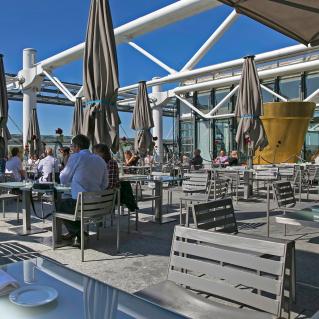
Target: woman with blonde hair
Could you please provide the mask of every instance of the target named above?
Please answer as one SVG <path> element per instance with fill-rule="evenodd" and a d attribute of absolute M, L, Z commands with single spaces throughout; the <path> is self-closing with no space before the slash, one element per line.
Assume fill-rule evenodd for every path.
<path fill-rule="evenodd" d="M 238 154 L 236 150 L 233 150 L 231 153 L 231 155 L 228 160 L 228 161 L 224 163 L 225 165 L 230 166 L 234 166 L 238 165 Z"/>

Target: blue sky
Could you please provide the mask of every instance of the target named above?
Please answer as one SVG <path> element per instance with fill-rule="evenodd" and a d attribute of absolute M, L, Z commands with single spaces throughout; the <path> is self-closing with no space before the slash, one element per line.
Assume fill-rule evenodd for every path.
<path fill-rule="evenodd" d="M 14 1 L 2 1 L 0 13 L 0 53 L 4 54 L 4 65 L 6 73 L 17 74 L 22 68 L 22 51 L 26 48 L 33 48 L 37 50 L 37 58 L 38 62 L 51 56 L 85 41 L 86 28 L 91 0 L 16 0 Z M 169 66 L 177 70 L 184 66 L 192 56 L 232 11 L 229 7 L 223 5 L 216 8 L 136 38 L 133 41 Z M 196 68 L 240 58 L 248 54 L 256 54 L 298 44 L 293 40 L 288 38 L 242 15 L 198 64 Z M 149 80 L 155 76 L 164 76 L 168 73 L 126 43 L 117 46 L 120 85 L 125 86 L 136 83 L 141 80 Z M 115 28 L 175 2 L 174 0 L 109 0 L 113 22 Z M 58 106 L 38 104 L 38 115 L 41 134 L 54 134 L 58 126 L 64 130 L 64 134 L 69 135 L 73 116 L 73 108 L 65 106 Z M 54 71 L 61 81 L 78 83 L 82 84 L 82 59 Z M 9 114 L 22 131 L 22 103 L 9 101 Z M 125 113 L 119 113 L 125 130 L 130 137 L 134 137 L 134 132 L 129 128 L 131 120 L 131 114 Z M 163 118 L 163 134 L 165 139 L 172 126 L 172 118 Z M 11 133 L 20 133 L 13 123 L 9 120 L 8 126 Z M 164 90 L 178 85 L 179 83 L 163 86 Z"/>

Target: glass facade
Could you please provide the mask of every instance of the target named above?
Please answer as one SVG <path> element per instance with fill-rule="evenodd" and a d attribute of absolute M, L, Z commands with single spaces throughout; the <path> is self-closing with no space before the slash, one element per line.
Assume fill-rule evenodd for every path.
<path fill-rule="evenodd" d="M 192 118 L 183 119 L 180 123 L 180 152 L 185 151 L 190 158 L 193 156 L 193 151 L 198 147 L 201 151 L 202 157 L 207 160 L 214 158 L 224 149 L 229 156 L 231 151 L 237 149 L 236 135 L 239 119 L 233 118 L 205 120 L 192 111 L 188 111 L 192 114 Z M 299 101 L 303 98 L 306 98 L 319 88 L 319 71 L 311 71 L 304 74 L 296 74 L 263 80 L 260 82 L 272 90 L 285 97 L 290 101 Z M 212 108 L 219 104 L 232 89 L 232 87 L 220 87 L 208 91 L 196 92 L 196 107 L 204 113 L 208 113 Z M 305 157 L 312 155 L 319 149 L 319 124 L 318 127 L 318 133 L 307 133 L 303 151 Z M 225 102 L 217 112 L 218 115 L 233 113 L 236 103 L 238 91 L 232 97 Z M 275 102 L 278 99 L 270 93 L 262 88 L 263 103 Z M 246 161 L 246 153 L 239 153 L 239 157 L 240 161 Z M 312 101 L 319 103 L 319 96 Z M 196 121 L 193 120 L 196 115 Z M 319 116 L 319 113 L 315 116 Z"/>

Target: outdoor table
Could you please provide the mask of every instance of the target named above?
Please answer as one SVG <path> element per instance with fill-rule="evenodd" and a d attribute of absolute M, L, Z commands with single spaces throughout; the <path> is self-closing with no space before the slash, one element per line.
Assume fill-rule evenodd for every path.
<path fill-rule="evenodd" d="M 4 271 L 20 283 L 21 287 L 46 286 L 55 289 L 58 294 L 57 298 L 49 303 L 39 306 L 31 306 L 27 307 L 17 305 L 11 302 L 8 294 L 0 297 L 1 319 L 10 319 L 15 318 L 24 319 L 43 318 L 47 319 L 66 318 L 75 318 L 79 319 L 98 318 L 119 319 L 136 318 L 169 319 L 186 318 L 184 316 L 147 301 L 139 297 L 116 288 L 66 267 L 51 260 L 44 258 L 36 258 L 0 266 L 0 269 Z"/>
<path fill-rule="evenodd" d="M 11 231 L 22 236 L 27 235 L 38 233 L 47 232 L 45 229 L 37 227 L 31 225 L 31 212 L 30 197 L 31 187 L 34 185 L 31 183 L 24 184 L 23 182 L 11 182 L 9 183 L 1 183 L 0 186 L 9 188 L 9 186 L 12 188 L 17 188 L 22 190 L 23 202 L 22 208 L 23 222 L 23 226 L 15 227 L 8 229 Z M 61 196 L 63 192 L 72 190 L 71 188 L 66 186 L 60 187 L 62 186 L 57 186 L 57 200 L 61 202 Z M 44 193 L 53 192 L 53 191 L 49 189 L 43 190 L 37 189 L 36 192 L 40 193 Z"/>
<path fill-rule="evenodd" d="M 129 181 L 132 182 L 132 181 L 137 182 L 154 182 L 155 184 L 155 196 L 159 196 L 159 198 L 155 200 L 155 216 L 148 217 L 142 219 L 147 220 L 161 224 L 176 221 L 177 219 L 169 217 L 163 217 L 162 214 L 162 209 L 163 187 L 163 182 L 169 182 L 180 181 L 185 180 L 190 178 L 188 177 L 179 177 L 159 176 L 149 176 L 151 177 L 137 178 L 139 177 L 130 178 Z"/>
<path fill-rule="evenodd" d="M 45 232 L 47 231 L 42 228 L 31 226 L 30 206 L 27 211 L 25 208 L 26 198 L 25 199 L 25 194 L 23 191 L 23 205 L 22 212 L 23 226 L 16 227 L 10 228 L 8 230 L 20 235 L 27 235 Z M 23 187 L 31 187 L 34 185 L 31 183 L 27 183 L 24 181 L 20 182 L 12 182 L 0 183 L 0 187 L 15 190 L 19 189 Z M 29 204 L 29 207 L 30 205 L 30 196 L 29 194 L 27 200 Z"/>

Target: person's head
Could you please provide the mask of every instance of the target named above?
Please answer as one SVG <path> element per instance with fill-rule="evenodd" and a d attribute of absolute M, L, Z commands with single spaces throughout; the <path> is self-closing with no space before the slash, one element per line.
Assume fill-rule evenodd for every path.
<path fill-rule="evenodd" d="M 231 157 L 236 158 L 238 158 L 238 152 L 235 150 L 233 150 L 231 154 Z"/>
<path fill-rule="evenodd" d="M 30 155 L 29 158 L 32 159 L 32 155 Z"/>
<path fill-rule="evenodd" d="M 107 164 L 109 162 L 111 158 L 111 154 L 110 150 L 108 146 L 104 144 L 96 144 L 93 149 L 93 153 L 103 158 Z"/>
<path fill-rule="evenodd" d="M 221 150 L 220 155 L 220 156 L 224 157 L 222 156 L 225 156 L 225 151 L 223 150 Z"/>
<path fill-rule="evenodd" d="M 12 156 L 13 157 L 17 157 L 15 156 L 20 157 L 20 153 L 19 148 L 16 147 L 12 148 L 11 152 Z"/>
<path fill-rule="evenodd" d="M 146 155 L 147 158 L 151 157 L 150 156 L 149 152 L 147 152 Z"/>
<path fill-rule="evenodd" d="M 61 152 L 63 157 L 67 156 L 67 154 L 68 156 L 70 152 L 70 148 L 68 147 L 64 147 L 62 148 L 62 152 Z"/>
<path fill-rule="evenodd" d="M 196 149 L 194 153 L 195 156 L 199 156 L 201 151 L 198 149 Z"/>
<path fill-rule="evenodd" d="M 45 152 L 46 156 L 52 156 L 53 154 L 52 148 L 47 148 Z"/>
<path fill-rule="evenodd" d="M 90 141 L 89 140 L 85 135 L 80 134 L 76 136 L 72 139 L 72 145 L 73 153 L 78 153 L 82 150 L 87 149 L 89 149 L 90 145 Z"/>
<path fill-rule="evenodd" d="M 127 150 L 125 153 L 125 157 L 130 158 L 132 157 L 132 155 L 131 151 Z"/>
<path fill-rule="evenodd" d="M 35 154 L 33 157 L 34 160 L 37 160 L 38 158 L 37 154 L 36 156 Z"/>

